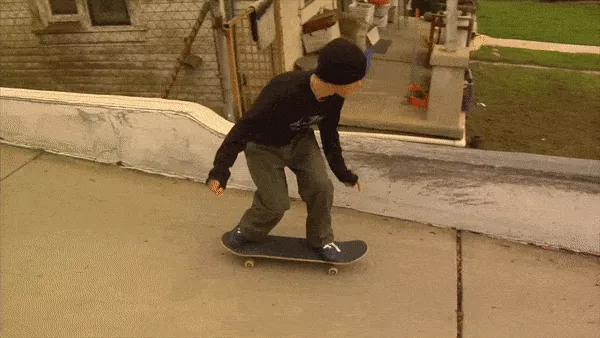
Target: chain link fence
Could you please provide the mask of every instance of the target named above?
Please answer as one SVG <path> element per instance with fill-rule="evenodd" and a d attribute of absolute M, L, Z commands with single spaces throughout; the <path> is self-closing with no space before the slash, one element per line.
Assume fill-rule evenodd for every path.
<path fill-rule="evenodd" d="M 262 90 L 272 78 L 283 71 L 281 59 L 282 52 L 280 31 L 278 31 L 274 42 L 268 47 L 263 49 L 259 49 L 258 44 L 253 38 L 251 23 L 252 8 L 248 7 L 252 4 L 252 1 L 240 1 L 235 11 L 236 17 L 227 22 L 230 60 L 233 62 L 232 70 L 234 86 L 234 91 L 237 90 L 236 101 L 240 115 L 248 111 Z M 276 15 L 276 25 L 282 23 L 278 22 L 278 15 Z M 276 5 L 281 0 L 274 0 Z"/>

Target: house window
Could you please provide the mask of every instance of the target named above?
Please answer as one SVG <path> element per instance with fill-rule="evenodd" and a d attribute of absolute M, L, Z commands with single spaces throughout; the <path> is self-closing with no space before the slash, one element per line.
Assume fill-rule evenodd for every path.
<path fill-rule="evenodd" d="M 147 27 L 139 23 L 138 9 L 139 11 L 138 0 L 30 0 L 37 4 L 38 14 L 32 25 L 33 30 L 39 37 L 41 44 L 76 44 L 109 43 L 140 42 L 146 41 Z"/>
<path fill-rule="evenodd" d="M 76 0 L 50 0 L 50 7 L 52 15 L 65 15 L 76 14 L 78 13 L 77 4 Z"/>
<path fill-rule="evenodd" d="M 64 21 L 78 21 L 82 19 L 82 14 L 90 26 L 123 26 L 132 25 L 127 4 L 127 0 L 47 0 L 46 6 L 49 5 L 50 15 L 49 21 L 53 22 Z"/>
<path fill-rule="evenodd" d="M 109 1 L 103 0 L 87 0 L 91 22 L 93 26 L 126 25 L 130 25 L 131 23 L 128 11 L 126 0 L 113 0 Z"/>

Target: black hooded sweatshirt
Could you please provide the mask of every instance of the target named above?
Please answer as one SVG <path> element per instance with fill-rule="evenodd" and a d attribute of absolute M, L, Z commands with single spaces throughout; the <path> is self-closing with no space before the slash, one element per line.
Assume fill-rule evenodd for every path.
<path fill-rule="evenodd" d="M 358 182 L 358 177 L 347 169 L 342 153 L 337 129 L 344 98 L 338 95 L 333 95 L 318 101 L 310 85 L 310 78 L 313 73 L 309 71 L 291 71 L 279 75 L 273 78 L 260 93 L 253 106 L 231 129 L 216 154 L 212 169 L 209 173 L 209 179 L 216 179 L 224 189 L 231 174 L 229 169 L 233 166 L 239 153 L 245 149 L 248 142 L 252 142 L 263 145 L 281 147 L 290 144 L 295 137 L 308 131 L 313 125 L 318 125 L 325 155 L 331 169 L 340 182 L 354 184 Z"/>

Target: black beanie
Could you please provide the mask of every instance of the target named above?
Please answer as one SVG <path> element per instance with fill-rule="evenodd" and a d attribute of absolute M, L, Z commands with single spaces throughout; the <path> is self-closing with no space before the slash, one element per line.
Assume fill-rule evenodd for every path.
<path fill-rule="evenodd" d="M 315 73 L 319 78 L 325 82 L 338 85 L 345 85 L 353 83 L 362 79 L 366 75 L 367 60 L 365 55 L 359 47 L 351 41 L 344 38 L 338 38 L 331 41 L 324 47 L 320 50 L 318 58 L 318 65 Z"/>

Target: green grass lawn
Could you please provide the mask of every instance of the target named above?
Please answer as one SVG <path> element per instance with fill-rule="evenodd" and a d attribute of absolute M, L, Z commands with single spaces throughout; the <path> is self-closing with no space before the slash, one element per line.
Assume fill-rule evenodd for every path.
<path fill-rule="evenodd" d="M 481 149 L 529 153 L 600 160 L 600 102 L 598 96 L 600 85 L 600 76 L 565 70 L 530 69 L 488 64 L 476 64 L 471 66 L 475 82 L 475 105 L 467 120 L 467 138 L 480 137 L 480 143 L 477 147 Z M 477 104 L 482 102 L 485 106 Z"/>
<path fill-rule="evenodd" d="M 551 67 L 565 68 L 583 70 L 600 70 L 600 55 L 596 54 L 579 54 L 565 53 L 550 51 L 541 51 L 515 48 L 511 48 L 488 46 L 483 46 L 477 51 L 472 54 L 470 59 L 493 62 L 501 62 L 517 64 L 527 64 Z"/>
<path fill-rule="evenodd" d="M 498 38 L 505 38 L 562 43 L 600 46 L 600 4 L 547 3 L 528 1 L 506 1 L 480 0 L 480 7 L 478 13 L 478 29 L 479 33 Z"/>

